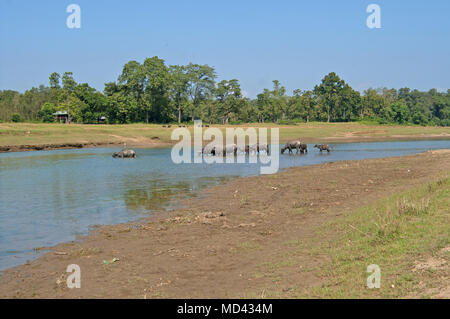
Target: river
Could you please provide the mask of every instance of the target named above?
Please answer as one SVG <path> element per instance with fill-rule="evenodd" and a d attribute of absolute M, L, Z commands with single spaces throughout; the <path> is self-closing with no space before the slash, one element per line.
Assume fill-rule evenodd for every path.
<path fill-rule="evenodd" d="M 132 221 L 147 216 L 157 210 L 174 208 L 180 198 L 196 194 L 203 188 L 221 183 L 229 178 L 259 175 L 259 164 L 174 164 L 171 160 L 170 149 L 137 149 L 138 158 L 134 159 L 112 159 L 111 154 L 119 149 L 109 148 L 84 149 L 7 153 L 0 154 L 0 270 L 15 266 L 38 257 L 42 253 L 39 248 L 73 240 L 78 235 L 85 235 L 93 225 L 112 224 Z M 318 164 L 326 162 L 398 156 L 417 153 L 429 150 L 450 148 L 450 140 L 433 140 L 431 141 L 410 141 L 331 144 L 332 152 L 321 154 L 309 144 L 309 153 L 305 155 L 280 155 L 280 168 Z M 272 151 L 279 150 L 276 145 Z"/>

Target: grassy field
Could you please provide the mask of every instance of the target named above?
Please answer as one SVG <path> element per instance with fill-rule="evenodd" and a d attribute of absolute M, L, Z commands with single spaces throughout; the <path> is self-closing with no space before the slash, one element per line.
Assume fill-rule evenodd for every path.
<path fill-rule="evenodd" d="M 160 125 L 151 124 L 109 125 L 85 125 L 75 124 L 69 125 L 57 124 L 7 123 L 0 123 L 0 146 L 34 145 L 76 143 L 87 144 L 93 143 L 98 144 L 106 144 L 127 142 L 131 145 L 142 146 L 156 146 L 160 144 L 171 143 L 170 136 L 173 128 L 164 128 Z M 450 127 L 432 127 L 385 125 L 368 125 L 357 123 L 309 123 L 287 126 L 276 126 L 272 124 L 261 124 L 255 123 L 251 124 L 230 127 L 280 127 L 280 141 L 284 141 L 294 138 L 300 138 L 306 142 L 336 142 L 374 140 L 427 138 L 450 138 Z M 211 125 L 213 127 L 226 128 L 222 125 Z M 194 130 L 191 125 L 190 130 Z"/>
<path fill-rule="evenodd" d="M 450 176 L 380 201 L 369 207 L 363 207 L 349 216 L 320 229 L 318 235 L 323 236 L 330 229 L 339 229 L 344 234 L 340 239 L 331 241 L 321 247 L 320 252 L 331 256 L 331 262 L 320 269 L 327 283 L 311 291 L 312 295 L 327 298 L 388 298 L 411 297 L 427 298 L 440 292 L 439 288 L 449 283 L 450 273 L 448 266 L 450 259 L 450 211 Z M 370 274 L 365 270 L 370 263 L 379 265 L 381 272 L 381 289 L 368 289 L 365 285 L 361 285 Z"/>
<path fill-rule="evenodd" d="M 313 240 L 292 240 L 284 244 L 284 258 L 262 264 L 257 274 L 259 278 L 269 277 L 273 279 L 273 283 L 266 286 L 264 293 L 266 298 L 330 298 L 334 299 L 363 298 L 450 298 L 450 270 L 448 266 L 450 259 L 450 175 L 418 187 L 414 187 L 406 191 L 381 199 L 370 205 L 362 207 L 315 229 Z M 303 270 L 321 279 L 322 284 L 295 288 L 287 292 L 281 289 L 279 282 L 291 268 Z M 367 267 L 372 264 L 379 265 L 381 275 L 380 288 L 368 289 L 366 282 L 371 273 L 367 272 Z M 324 259 L 328 261 L 316 267 L 305 268 L 305 261 L 297 257 L 308 254 L 308 260 Z M 255 294 L 250 293 L 244 297 L 255 298 L 261 297 L 259 292 Z"/>

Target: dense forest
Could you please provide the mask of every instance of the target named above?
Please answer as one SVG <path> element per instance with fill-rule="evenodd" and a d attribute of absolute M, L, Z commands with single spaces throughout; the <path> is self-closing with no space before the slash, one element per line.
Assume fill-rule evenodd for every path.
<path fill-rule="evenodd" d="M 287 95 L 286 89 L 278 80 L 274 80 L 272 88 L 265 89 L 254 99 L 244 98 L 238 79 L 233 79 L 216 82 L 216 73 L 213 67 L 207 65 L 189 64 L 185 66 L 173 65 L 167 66 L 163 60 L 157 57 L 147 58 L 142 64 L 133 60 L 125 64 L 117 81 L 106 83 L 103 92 L 99 92 L 85 83 L 78 84 L 70 71 L 63 74 L 52 73 L 49 78 L 49 86 L 42 85 L 22 93 L 10 90 L 0 91 L 0 121 L 32 121 L 53 122 L 55 111 L 69 111 L 71 122 L 82 123 L 98 123 L 99 118 L 104 117 L 109 124 L 138 122 L 149 123 L 190 122 L 197 118 L 210 123 L 223 123 L 272 122 L 282 124 L 298 122 L 321 121 L 333 122 L 366 121 L 383 124 L 391 123 L 450 126 L 450 89 L 445 94 L 432 89 L 427 92 L 402 88 L 398 90 L 385 88 L 377 89 L 368 89 L 361 94 L 334 73 L 327 74 L 312 90 L 294 90 L 292 95 Z"/>

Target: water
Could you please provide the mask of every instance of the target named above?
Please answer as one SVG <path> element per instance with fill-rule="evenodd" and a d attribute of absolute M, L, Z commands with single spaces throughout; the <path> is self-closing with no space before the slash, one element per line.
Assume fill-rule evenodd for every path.
<path fill-rule="evenodd" d="M 170 149 L 137 149 L 137 159 L 112 159 L 111 154 L 118 149 L 108 148 L 86 149 L 9 153 L 0 154 L 0 269 L 9 268 L 35 258 L 40 254 L 36 248 L 73 240 L 77 234 L 84 235 L 94 225 L 122 223 L 148 216 L 152 211 L 174 207 L 176 200 L 183 196 L 193 195 L 199 189 L 220 183 L 232 177 L 255 175 L 259 174 L 259 164 L 173 164 L 170 158 Z M 321 154 L 309 144 L 309 154 L 296 156 L 280 155 L 280 168 L 316 164 L 334 161 L 387 157 L 417 153 L 432 149 L 450 148 L 450 140 L 430 141 L 388 142 L 332 144 L 332 152 Z"/>

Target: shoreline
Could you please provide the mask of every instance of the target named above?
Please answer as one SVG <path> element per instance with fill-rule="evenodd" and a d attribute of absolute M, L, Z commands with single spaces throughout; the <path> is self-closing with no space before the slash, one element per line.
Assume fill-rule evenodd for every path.
<path fill-rule="evenodd" d="M 31 151 L 43 151 L 53 150 L 72 149 L 93 148 L 112 147 L 119 147 L 123 146 L 123 142 L 100 142 L 96 143 L 90 142 L 92 143 L 71 143 L 49 144 L 23 145 L 14 145 L 0 146 L 0 153 L 28 152 Z M 146 148 L 156 148 L 167 147 L 171 144 L 165 143 L 154 143 L 146 145 Z M 131 145 L 133 147 L 140 148 L 144 147 L 145 144 L 142 144 L 142 147 Z"/>
<path fill-rule="evenodd" d="M 146 252 L 144 260 L 149 261 L 155 256 L 163 256 L 167 267 L 173 263 L 173 257 L 180 261 L 190 257 L 190 253 L 183 254 L 179 250 L 184 246 L 197 253 L 201 254 L 205 244 L 212 244 L 214 252 L 218 250 L 227 253 L 226 240 L 234 242 L 235 249 L 241 253 L 254 248 L 250 242 L 256 241 L 255 246 L 261 246 L 267 237 L 274 237 L 274 233 L 282 237 L 286 235 L 274 221 L 289 229 L 293 226 L 318 225 L 329 219 L 340 215 L 347 207 L 346 203 L 332 200 L 334 195 L 328 189 L 331 183 L 326 179 L 317 184 L 315 175 L 320 172 L 337 173 L 349 187 L 356 182 L 346 176 L 352 174 L 356 180 L 362 174 L 374 174 L 368 181 L 375 180 L 365 186 L 371 188 L 376 184 L 383 183 L 383 179 L 377 181 L 377 175 L 383 175 L 389 181 L 393 172 L 398 180 L 409 180 L 413 185 L 443 171 L 432 166 L 423 168 L 423 159 L 439 163 L 444 159 L 450 157 L 450 150 L 438 150 L 411 155 L 374 159 L 345 161 L 307 166 L 292 167 L 273 175 L 237 178 L 217 186 L 210 187 L 204 190 L 201 198 L 190 198 L 181 201 L 181 208 L 170 211 L 158 211 L 151 216 L 127 223 L 112 225 L 104 225 L 91 229 L 87 236 L 81 236 L 74 241 L 44 248 L 47 252 L 31 262 L 0 271 L 0 299 L 10 295 L 8 288 L 14 287 L 19 288 L 14 278 L 26 278 L 34 289 L 40 290 L 41 280 L 49 277 L 49 273 L 64 276 L 63 265 L 69 261 L 95 269 L 90 277 L 94 278 L 102 272 L 100 260 L 120 255 L 119 265 L 127 265 L 127 260 L 137 259 L 142 261 L 132 263 L 134 268 L 141 268 L 145 265 L 136 252 Z M 279 200 L 284 194 L 280 190 L 291 191 L 292 182 L 285 184 L 285 179 L 291 179 L 292 175 L 301 176 L 305 185 L 313 183 L 314 187 L 308 192 L 312 206 L 295 202 L 292 207 L 286 205 L 286 200 Z M 42 289 L 43 297 L 108 297 L 108 295 L 84 294 L 69 290 L 51 280 Z M 412 179 L 403 173 L 398 175 L 396 165 L 404 166 L 410 162 L 416 163 L 414 170 L 425 170 L 430 173 L 422 173 Z M 374 194 L 358 187 L 351 190 L 364 196 L 364 201 L 369 201 L 381 194 Z M 301 210 L 300 215 L 306 217 L 306 222 L 298 219 L 297 213 L 279 218 L 278 214 L 285 210 L 297 209 Z M 129 297 L 130 293 L 122 293 L 115 290 L 111 297 Z M 202 266 L 202 260 L 211 256 L 207 253 L 203 258 L 197 258 L 193 265 Z M 404 189 L 410 184 L 395 180 L 398 189 Z M 393 190 L 380 185 L 378 193 L 387 193 Z M 321 203 L 317 193 L 327 196 L 327 202 Z M 249 247 L 240 247 L 242 240 L 249 243 Z M 310 231 L 303 229 L 304 236 L 311 237 Z M 166 272 L 163 268 L 155 272 L 160 276 Z M 450 168 L 444 161 L 444 173 Z M 332 209 L 336 204 L 340 205 L 337 212 Z M 212 265 L 220 268 L 216 258 Z M 275 243 L 265 243 L 275 249 Z M 178 268 L 178 276 L 185 270 Z M 310 212 L 319 212 L 319 218 Z M 174 293 L 177 298 L 186 295 Z M 245 262 L 250 262 L 246 257 L 241 256 Z M 94 264 L 90 263 L 93 259 L 98 259 Z M 22 291 L 24 297 L 31 297 Z M 352 199 L 358 201 L 359 195 Z M 290 226 L 292 217 L 295 222 Z M 360 171 L 356 175 L 353 169 Z M 381 174 L 379 169 L 387 171 Z M 264 260 L 264 255 L 257 258 Z M 115 275 L 122 276 L 121 271 Z M 89 288 L 96 290 L 94 285 Z M 189 274 L 193 270 L 186 270 Z M 231 289 L 229 283 L 226 288 Z"/>
<path fill-rule="evenodd" d="M 151 143 L 147 142 L 132 142 L 130 143 L 126 140 L 122 141 L 116 142 L 91 142 L 87 143 L 79 142 L 60 143 L 48 144 L 13 145 L 0 145 L 0 153 L 6 153 L 32 151 L 54 150 L 69 149 L 93 148 L 110 147 L 118 147 L 123 146 L 123 142 L 127 142 L 128 146 L 134 148 L 167 148 L 175 145 L 176 141 L 172 143 L 153 141 Z M 302 141 L 309 144 L 318 143 L 328 143 L 332 144 L 337 143 L 358 143 L 406 141 L 446 140 L 450 140 L 450 134 L 425 134 L 423 135 L 398 135 L 385 137 L 367 136 L 355 136 L 335 137 L 313 138 L 304 138 Z M 280 138 L 280 145 L 288 141 L 288 138 Z"/>

